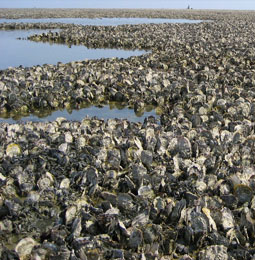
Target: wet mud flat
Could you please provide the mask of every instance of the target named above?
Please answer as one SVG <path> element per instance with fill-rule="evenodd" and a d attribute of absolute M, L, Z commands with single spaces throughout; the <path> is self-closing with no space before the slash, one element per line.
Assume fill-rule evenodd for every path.
<path fill-rule="evenodd" d="M 64 25 L 60 32 L 32 36 L 31 40 L 61 42 L 97 47 L 115 47 L 151 50 L 147 55 L 125 59 L 111 59 L 89 60 L 64 64 L 12 68 L 0 71 L 1 114 L 25 113 L 47 108 L 78 106 L 84 102 L 99 104 L 118 101 L 138 111 L 147 105 L 156 105 L 161 111 L 161 125 L 152 117 L 145 119 L 144 123 L 132 123 L 127 120 L 111 119 L 105 121 L 95 118 L 86 118 L 79 123 L 60 118 L 50 123 L 1 124 L 0 133 L 0 252 L 2 259 L 195 259 L 253 259 L 255 255 L 255 217 L 254 178 L 255 138 L 254 131 L 255 109 L 254 103 L 255 93 L 255 67 L 254 54 L 255 12 L 200 11 L 193 11 L 176 11 L 176 16 L 186 14 L 197 19 L 216 19 L 212 22 L 196 24 L 162 24 L 107 26 L 92 26 Z M 50 25 L 14 23 L 10 25 L 0 24 L 1 28 L 39 26 L 46 28 Z M 150 12 L 161 17 L 169 12 L 165 9 L 162 13 L 154 11 L 143 12 L 150 17 Z M 18 10 L 8 10 L 3 18 L 14 14 Z M 20 17 L 26 14 L 26 10 L 21 10 Z M 42 10 L 34 10 L 36 16 Z M 59 10 L 62 15 L 68 10 Z M 175 15 L 170 10 L 168 16 Z M 58 24 L 50 24 L 55 28 Z"/>

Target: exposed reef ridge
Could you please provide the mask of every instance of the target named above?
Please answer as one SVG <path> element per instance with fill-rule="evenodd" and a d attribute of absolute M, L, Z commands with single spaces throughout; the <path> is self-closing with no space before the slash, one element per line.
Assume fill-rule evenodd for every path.
<path fill-rule="evenodd" d="M 118 259 L 210 259 L 255 259 L 255 200 L 254 196 L 255 120 L 255 61 L 254 56 L 255 12 L 214 11 L 132 10 L 92 10 L 88 13 L 84 10 L 36 10 L 30 12 L 30 17 L 73 16 L 98 16 L 132 16 L 136 15 L 178 18 L 210 19 L 215 21 L 193 24 L 162 24 L 107 26 L 90 26 L 62 25 L 62 31 L 32 36 L 32 40 L 59 42 L 69 44 L 82 44 L 89 47 L 135 48 L 150 50 L 149 54 L 125 59 L 111 59 L 89 60 L 64 64 L 12 68 L 0 71 L 1 113 L 9 114 L 74 105 L 78 106 L 85 102 L 102 104 L 113 101 L 118 101 L 139 111 L 147 104 L 157 105 L 161 112 L 161 125 L 157 124 L 155 118 L 149 117 L 142 124 L 117 119 L 105 120 L 85 118 L 82 122 L 71 122 L 61 117 L 52 123 L 0 124 L 0 256 L 4 259 Z M 39 26 L 43 28 L 60 26 L 55 24 L 24 24 L 0 24 L 2 29 Z M 4 18 L 29 16 L 26 10 L 5 10 Z"/>

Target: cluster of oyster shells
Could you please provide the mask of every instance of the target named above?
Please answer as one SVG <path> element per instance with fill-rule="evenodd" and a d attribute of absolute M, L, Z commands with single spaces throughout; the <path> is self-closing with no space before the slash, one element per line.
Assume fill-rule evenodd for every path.
<path fill-rule="evenodd" d="M 105 121 L 95 118 L 86 118 L 80 122 L 72 122 L 60 117 L 52 123 L 0 124 L 0 256 L 5 259 L 102 259 L 253 259 L 255 255 L 255 200 L 254 196 L 255 180 L 254 160 L 255 156 L 254 111 L 255 83 L 254 38 L 254 12 L 235 12 L 233 20 L 224 14 L 211 11 L 202 18 L 219 17 L 216 21 L 197 24 L 178 24 L 126 25 L 115 27 L 69 26 L 60 32 L 34 36 L 34 40 L 42 40 L 98 47 L 114 47 L 150 49 L 152 53 L 126 59 L 103 59 L 92 61 L 73 62 L 65 64 L 12 68 L 0 71 L 1 113 L 12 114 L 42 109 L 57 108 L 85 102 L 96 103 L 119 101 L 138 110 L 147 104 L 157 105 L 162 113 L 160 126 L 152 116 L 142 123 L 132 123 L 127 120 L 113 119 Z M 198 11 L 192 16 L 198 19 Z"/>

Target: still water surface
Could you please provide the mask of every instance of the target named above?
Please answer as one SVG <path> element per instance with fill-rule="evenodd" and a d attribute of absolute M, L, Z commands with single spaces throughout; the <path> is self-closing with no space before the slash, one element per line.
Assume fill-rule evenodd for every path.
<path fill-rule="evenodd" d="M 146 110 L 142 113 L 135 113 L 133 109 L 125 108 L 127 107 L 118 108 L 115 106 L 105 106 L 101 108 L 94 106 L 90 106 L 92 107 L 87 107 L 82 109 L 76 110 L 65 110 L 67 109 L 52 112 L 51 114 L 46 116 L 40 115 L 41 116 L 31 115 L 26 117 L 18 118 L 10 118 L 6 119 L 0 118 L 0 123 L 3 122 L 10 123 L 10 124 L 30 121 L 37 122 L 50 122 L 55 120 L 59 117 L 63 117 L 69 120 L 73 120 L 80 121 L 87 116 L 90 117 L 96 116 L 100 119 L 106 120 L 112 118 L 127 119 L 132 122 L 143 122 L 146 117 L 153 116 L 159 121 L 160 116 L 156 114 L 155 110 L 151 108 Z"/>
<path fill-rule="evenodd" d="M 0 31 L 0 69 L 5 69 L 9 67 L 16 67 L 21 65 L 26 67 L 28 66 L 48 64 L 55 64 L 58 62 L 68 63 L 66 62 L 88 59 L 110 58 L 112 57 L 125 58 L 141 55 L 145 53 L 145 51 L 137 50 L 132 51 L 116 49 L 89 49 L 84 46 L 71 46 L 30 41 L 26 40 L 17 40 L 17 38 L 26 38 L 30 35 L 35 34 L 39 34 L 47 30 L 14 30 L 12 31 Z M 172 19 L 148 18 L 102 18 L 98 19 L 80 18 L 49 18 L 47 19 L 0 19 L 0 23 L 8 22 L 28 23 L 39 22 L 43 23 L 48 22 L 73 24 L 92 25 L 102 25 L 107 26 L 111 25 L 132 24 L 167 23 L 196 23 L 203 22 L 200 20 Z"/>
<path fill-rule="evenodd" d="M 84 46 L 76 46 L 74 45 L 70 46 L 58 44 L 54 44 L 38 42 L 35 42 L 27 40 L 19 40 L 16 38 L 25 38 L 33 34 L 39 34 L 47 30 L 30 30 L 26 31 L 18 30 L 14 30 L 12 31 L 0 31 L 0 69 L 5 69 L 9 67 L 16 67 L 21 65 L 25 67 L 28 67 L 36 65 L 51 64 L 57 64 L 57 62 L 61 62 L 66 63 L 71 61 L 75 61 L 89 59 L 95 59 L 116 57 L 121 58 L 127 58 L 131 56 L 137 56 L 143 54 L 147 52 L 141 50 L 137 50 L 131 51 L 132 50 L 110 49 L 89 49 Z"/>
<path fill-rule="evenodd" d="M 55 64 L 60 61 L 64 63 L 74 61 L 88 59 L 110 58 L 111 57 L 126 58 L 130 56 L 145 54 L 147 52 L 139 50 L 132 51 L 112 49 L 89 49 L 84 46 L 73 46 L 36 42 L 25 40 L 19 40 L 16 38 L 22 38 L 26 39 L 29 35 L 35 34 L 39 34 L 47 30 L 14 30 L 12 31 L 0 31 L 0 69 L 5 69 L 9 67 L 15 67 L 20 65 L 25 66 L 29 66 L 46 64 Z M 132 109 L 124 108 L 119 109 L 115 107 L 105 106 L 101 108 L 93 106 L 91 107 L 71 111 L 63 110 L 53 112 L 49 115 L 43 116 L 30 115 L 30 116 L 14 119 L 0 119 L 0 122 L 6 122 L 11 123 L 31 121 L 52 121 L 59 117 L 64 117 L 70 120 L 81 120 L 87 116 L 91 117 L 96 116 L 103 119 L 116 118 L 125 118 L 131 121 L 138 122 L 143 122 L 145 117 L 152 116 L 159 118 L 156 114 L 155 110 L 150 110 L 139 115 L 135 113 Z M 12 20 L 0 19 L 0 22 L 50 22 L 73 23 L 85 25 L 114 25 L 129 24 L 152 23 L 162 23 L 169 22 L 174 23 L 178 22 L 183 23 L 187 23 L 202 22 L 200 21 L 195 21 L 179 19 L 178 20 L 168 19 L 131 18 L 114 18 L 92 19 L 70 18 L 64 18 L 62 19 L 26 19 Z"/>
<path fill-rule="evenodd" d="M 126 24 L 148 24 L 153 23 L 157 24 L 166 23 L 199 23 L 203 21 L 201 20 L 197 20 L 179 19 L 175 19 L 153 18 L 97 18 L 93 19 L 89 18 L 49 18 L 33 19 L 27 18 L 29 19 L 0 19 L 0 23 L 10 23 L 14 22 L 23 23 L 50 23 L 48 22 L 57 23 L 77 24 L 84 25 L 109 26 L 114 26 Z"/>

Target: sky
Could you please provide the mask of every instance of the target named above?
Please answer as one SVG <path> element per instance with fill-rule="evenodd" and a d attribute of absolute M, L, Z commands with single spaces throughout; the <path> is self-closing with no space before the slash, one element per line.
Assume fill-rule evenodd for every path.
<path fill-rule="evenodd" d="M 194 9 L 221 9 L 244 10 L 255 10 L 255 0 L 89 0 L 25 0 L 0 0 L 0 8 L 153 8 L 176 9 L 181 9 L 185 8 L 189 5 Z"/>

